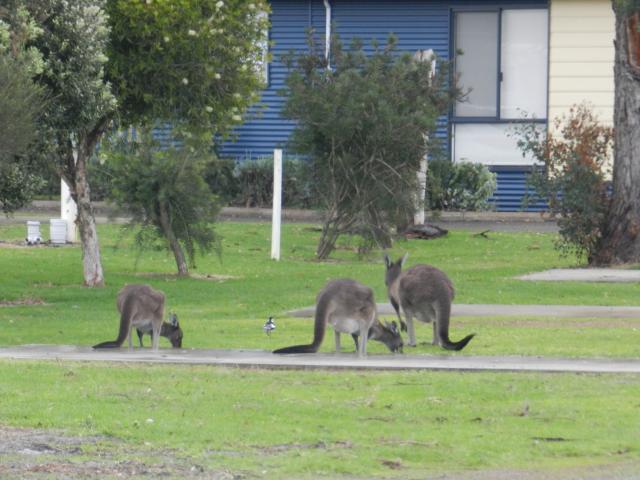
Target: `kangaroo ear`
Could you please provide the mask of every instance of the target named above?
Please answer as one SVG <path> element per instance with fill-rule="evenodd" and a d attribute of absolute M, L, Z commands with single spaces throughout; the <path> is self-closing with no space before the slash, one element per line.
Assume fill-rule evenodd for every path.
<path fill-rule="evenodd" d="M 400 265 L 403 266 L 407 259 L 409 255 L 408 253 L 405 253 L 401 259 L 400 261 Z"/>
<path fill-rule="evenodd" d="M 178 327 L 179 325 L 179 323 L 178 318 L 176 314 L 172 312 L 170 315 L 170 324 L 174 327 Z"/>
<path fill-rule="evenodd" d="M 390 328 L 394 333 L 399 334 L 397 322 L 393 321 L 390 326 Z"/>
<path fill-rule="evenodd" d="M 387 268 L 390 268 L 392 263 L 392 261 L 386 252 L 384 255 L 385 264 Z"/>

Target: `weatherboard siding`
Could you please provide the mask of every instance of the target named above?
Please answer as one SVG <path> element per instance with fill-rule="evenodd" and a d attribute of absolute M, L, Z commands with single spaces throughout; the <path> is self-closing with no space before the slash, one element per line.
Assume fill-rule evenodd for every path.
<path fill-rule="evenodd" d="M 611 125 L 613 121 L 614 87 L 613 75 L 615 22 L 610 0 L 552 0 L 550 7 L 550 50 L 549 73 L 549 120 L 566 113 L 572 105 L 586 101 L 592 104 L 596 112 L 604 123 Z"/>

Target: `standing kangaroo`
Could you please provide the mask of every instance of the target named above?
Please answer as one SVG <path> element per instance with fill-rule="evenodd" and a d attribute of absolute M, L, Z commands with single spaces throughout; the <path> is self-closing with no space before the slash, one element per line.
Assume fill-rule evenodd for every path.
<path fill-rule="evenodd" d="M 359 357 L 366 356 L 366 345 L 369 338 L 382 342 L 393 352 L 402 350 L 402 339 L 395 323 L 384 325 L 378 320 L 376 306 L 372 290 L 356 281 L 348 279 L 331 280 L 319 293 L 316 299 L 314 334 L 313 342 L 308 345 L 298 345 L 275 350 L 275 354 L 312 353 L 317 352 L 323 340 L 328 324 L 333 326 L 335 334 L 336 351 L 340 352 L 340 333 L 350 334 L 354 340 Z"/>
<path fill-rule="evenodd" d="M 93 346 L 94 349 L 107 348 L 119 348 L 127 337 L 129 342 L 129 348 L 132 349 L 132 329 L 135 327 L 145 331 L 151 330 L 153 349 L 157 351 L 159 346 L 159 339 L 162 328 L 165 297 L 164 293 L 145 284 L 135 284 L 126 286 L 119 291 L 117 298 L 117 308 L 121 315 L 119 333 L 116 340 L 104 342 Z"/>
<path fill-rule="evenodd" d="M 435 267 L 427 265 L 415 265 L 402 273 L 402 267 L 408 255 L 406 254 L 395 263 L 385 254 L 386 273 L 385 278 L 389 299 L 401 323 L 401 329 L 408 329 L 410 346 L 416 346 L 416 339 L 413 318 L 426 323 L 433 322 L 433 345 L 439 345 L 448 350 L 462 350 L 476 334 L 469 335 L 458 342 L 452 342 L 449 338 L 449 329 L 451 306 L 455 293 L 452 283 L 445 273 Z M 400 310 L 405 314 L 406 325 L 402 320 Z"/>
<path fill-rule="evenodd" d="M 183 332 L 180 327 L 176 313 L 171 313 L 169 317 L 169 322 L 163 322 L 161 327 L 160 336 L 167 338 L 174 348 L 181 348 L 183 336 Z M 153 331 L 151 323 L 146 325 L 148 326 L 135 328 L 139 339 L 140 347 L 143 347 L 143 336 L 147 333 L 151 334 L 153 342 Z"/>

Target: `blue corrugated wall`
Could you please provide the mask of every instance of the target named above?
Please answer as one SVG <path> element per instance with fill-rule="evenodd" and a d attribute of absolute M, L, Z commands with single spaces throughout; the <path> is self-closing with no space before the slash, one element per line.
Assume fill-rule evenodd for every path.
<path fill-rule="evenodd" d="M 281 61 L 281 56 L 292 51 L 303 51 L 307 49 L 307 29 L 314 28 L 321 43 L 324 39 L 325 10 L 322 0 L 271 0 L 271 24 L 270 39 L 273 43 L 272 51 L 273 59 L 269 67 L 269 86 L 262 92 L 261 105 L 251 109 L 244 124 L 235 131 L 235 141 L 225 143 L 220 150 L 222 155 L 237 159 L 253 158 L 270 155 L 274 148 L 286 148 L 288 138 L 294 126 L 292 122 L 281 117 L 280 113 L 284 100 L 278 93 L 284 88 L 287 70 Z M 345 44 L 355 36 L 367 43 L 374 39 L 383 44 L 392 32 L 398 37 L 400 49 L 412 52 L 421 49 L 433 48 L 440 57 L 450 58 L 450 11 L 451 7 L 489 5 L 494 6 L 547 5 L 547 0 L 522 0 L 483 2 L 478 0 L 454 0 L 450 1 L 434 0 L 332 0 L 332 21 Z M 520 210 L 525 181 L 525 170 L 506 169 L 498 171 L 498 188 L 494 200 L 498 210 Z M 443 119 L 437 135 L 444 140 L 447 136 L 447 121 Z"/>

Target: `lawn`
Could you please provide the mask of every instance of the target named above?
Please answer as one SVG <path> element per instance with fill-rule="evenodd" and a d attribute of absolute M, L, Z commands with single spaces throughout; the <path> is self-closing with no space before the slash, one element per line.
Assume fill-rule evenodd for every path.
<path fill-rule="evenodd" d="M 424 478 L 424 474 L 479 469 L 549 470 L 640 461 L 640 442 L 636 424 L 640 406 L 640 377 L 631 375 L 602 375 L 412 372 L 347 372 L 243 370 L 210 367 L 73 364 L 4 361 L 0 363 L 0 424 L 60 429 L 80 435 L 102 435 L 133 445 L 172 449 L 211 468 L 224 468 L 245 477 L 284 478 Z M 0 346 L 33 343 L 89 345 L 114 338 L 117 330 L 116 293 L 125 283 L 147 282 L 167 293 L 167 307 L 177 312 L 185 332 L 184 347 L 271 349 L 311 339 L 311 321 L 285 317 L 285 311 L 312 304 L 317 292 L 329 278 L 351 277 L 373 287 L 379 302 L 386 301 L 382 252 L 359 258 L 355 241 L 345 240 L 329 262 L 316 262 L 313 253 L 318 233 L 311 225 L 284 225 L 281 262 L 269 261 L 270 227 L 265 224 L 221 223 L 217 228 L 223 239 L 222 256 L 200 256 L 192 278 L 176 279 L 173 259 L 161 250 L 138 254 L 116 226 L 99 226 L 107 288 L 81 288 L 81 253 L 78 247 L 15 247 L 11 242 L 24 238 L 24 226 L 0 226 Z M 491 232 L 488 239 L 467 231 L 452 231 L 447 238 L 431 241 L 400 241 L 390 253 L 395 257 L 409 251 L 409 263 L 430 263 L 448 272 L 456 287 L 459 303 L 640 305 L 640 285 L 611 284 L 523 282 L 513 279 L 519 274 L 575 265 L 575 260 L 559 258 L 552 246 L 553 234 Z M 472 331 L 479 334 L 462 353 L 446 353 L 429 345 L 420 345 L 410 353 L 464 355 L 516 354 L 585 357 L 639 357 L 639 320 L 535 318 L 454 318 L 450 335 L 454 340 Z M 260 328 L 269 315 L 276 316 L 277 330 L 268 338 Z M 418 341 L 430 341 L 431 327 L 418 326 Z M 383 347 L 374 343 L 371 352 L 385 355 Z M 326 340 L 322 350 L 331 351 L 331 342 Z"/>

